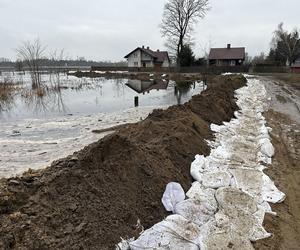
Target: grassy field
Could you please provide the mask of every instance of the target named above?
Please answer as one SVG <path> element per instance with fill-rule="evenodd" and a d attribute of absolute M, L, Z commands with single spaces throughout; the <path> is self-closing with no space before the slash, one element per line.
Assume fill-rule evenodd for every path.
<path fill-rule="evenodd" d="M 284 73 L 274 73 L 270 74 L 260 74 L 261 76 L 265 76 L 272 77 L 274 79 L 281 81 L 290 85 L 296 89 L 300 90 L 300 74 Z"/>

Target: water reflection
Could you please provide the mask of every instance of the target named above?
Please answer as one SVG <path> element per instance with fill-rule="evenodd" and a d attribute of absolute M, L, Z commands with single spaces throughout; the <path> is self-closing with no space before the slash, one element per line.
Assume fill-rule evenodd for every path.
<path fill-rule="evenodd" d="M 177 82 L 164 79 L 147 80 L 123 79 L 87 78 L 79 78 L 63 74 L 57 75 L 42 74 L 42 82 L 43 84 L 41 88 L 33 89 L 30 83 L 30 76 L 26 75 L 16 74 L 11 77 L 20 82 L 20 76 L 23 83 L 21 90 L 17 94 L 12 97 L 5 99 L 10 108 L 5 108 L 0 99 L 0 114 L 2 110 L 1 120 L 9 120 L 35 118 L 55 117 L 73 114 L 90 115 L 98 113 L 108 113 L 120 111 L 137 106 L 149 106 L 153 107 L 160 106 L 167 106 L 177 104 L 182 104 L 190 99 L 193 95 L 201 93 L 204 85 L 200 82 Z"/>
<path fill-rule="evenodd" d="M 169 86 L 169 80 L 164 79 L 148 80 L 144 80 L 130 79 L 126 85 L 137 93 L 145 95 L 146 94 L 150 94 L 151 91 L 155 90 L 159 91 L 160 90 L 166 90 Z M 195 90 L 196 88 L 196 82 L 182 81 L 177 81 L 174 86 L 172 86 L 174 89 L 174 95 L 177 101 L 176 104 L 182 104 L 182 96 L 184 96 L 188 94 L 191 90 L 191 88 Z M 139 106 L 139 98 L 140 97 L 136 96 L 134 98 L 134 102 L 135 106 Z"/>
<path fill-rule="evenodd" d="M 142 94 L 148 93 L 148 95 L 151 90 L 158 90 L 156 91 L 168 89 L 167 88 L 169 84 L 169 80 L 162 79 L 156 80 L 136 80 L 130 79 L 126 85 L 138 93 L 144 93 Z"/>
<path fill-rule="evenodd" d="M 61 89 L 56 89 L 39 88 L 35 89 L 27 89 L 23 90 L 21 95 L 22 99 L 23 103 L 24 102 L 27 109 L 30 110 L 35 113 L 41 113 L 46 114 L 51 112 L 66 113 L 68 112 L 68 109 L 64 102 L 63 94 Z"/>

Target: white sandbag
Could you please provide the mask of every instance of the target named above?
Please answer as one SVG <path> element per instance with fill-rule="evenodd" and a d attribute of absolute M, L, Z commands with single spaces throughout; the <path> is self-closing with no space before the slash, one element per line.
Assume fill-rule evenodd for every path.
<path fill-rule="evenodd" d="M 201 236 L 200 249 L 203 250 L 222 250 L 229 249 L 248 250 L 252 250 L 254 249 L 249 239 L 247 238 L 242 237 L 239 233 L 234 231 L 229 227 L 221 227 L 217 226 L 216 222 L 212 221 L 209 221 L 208 223 L 201 227 Z"/>
<path fill-rule="evenodd" d="M 273 146 L 268 138 L 262 138 L 264 139 L 260 139 L 259 141 L 261 153 L 271 158 L 272 157 L 274 156 L 275 150 Z"/>
<path fill-rule="evenodd" d="M 209 201 L 202 201 L 194 199 L 188 199 L 177 204 L 175 208 L 175 213 L 182 216 L 186 219 L 200 226 L 201 226 L 211 219 L 216 211 L 216 209 L 212 207 Z"/>
<path fill-rule="evenodd" d="M 141 236 L 135 241 L 129 243 L 131 250 L 152 249 L 174 249 L 195 250 L 199 250 L 200 238 L 199 240 L 200 232 L 200 227 L 179 215 L 170 215 L 163 221 L 155 225 L 151 228 L 143 232 Z"/>
<path fill-rule="evenodd" d="M 204 187 L 209 188 L 217 188 L 230 186 L 231 180 L 231 176 L 229 173 L 220 171 L 219 172 L 207 173 L 202 174 L 201 177 L 201 182 Z"/>
<path fill-rule="evenodd" d="M 277 187 L 276 187 L 274 183 L 267 175 L 263 174 L 263 179 L 262 194 L 263 200 L 269 202 L 274 203 L 278 203 L 283 202 L 286 196 L 283 192 L 279 191 Z"/>
<path fill-rule="evenodd" d="M 238 232 L 243 238 L 247 238 L 252 241 L 266 238 L 270 236 L 270 234 L 266 232 L 262 225 L 264 216 L 264 210 L 258 208 L 256 199 L 238 189 L 234 188 L 219 188 L 216 193 L 216 198 L 218 202 L 220 211 L 216 215 L 216 219 L 219 226 L 225 227 L 230 227 L 232 231 Z"/>
<path fill-rule="evenodd" d="M 236 185 L 235 187 L 242 190 L 242 191 L 247 193 L 254 197 L 257 197 L 258 199 L 262 196 L 261 192 L 263 183 L 262 177 L 263 173 L 261 171 L 253 169 L 234 168 L 230 168 L 228 171 L 232 174 L 235 180 Z"/>
<path fill-rule="evenodd" d="M 185 198 L 185 193 L 182 187 L 179 183 L 172 182 L 168 184 L 162 198 L 162 202 L 164 206 L 167 211 L 174 212 L 176 204 L 184 200 Z"/>
<path fill-rule="evenodd" d="M 191 175 L 195 180 L 200 181 L 201 177 L 201 173 L 203 173 L 205 171 L 206 167 L 206 160 L 204 156 L 202 155 L 196 155 L 195 158 L 196 159 L 192 162 L 190 172 Z"/>
<path fill-rule="evenodd" d="M 193 183 L 191 188 L 189 190 L 186 195 L 188 198 L 206 202 L 213 210 L 217 210 L 218 205 L 216 200 L 215 198 L 215 194 L 216 190 L 211 188 L 206 188 L 204 187 L 197 181 Z"/>
<path fill-rule="evenodd" d="M 233 210 L 240 209 L 245 210 L 252 214 L 256 212 L 258 210 L 257 206 L 257 202 L 256 199 L 237 188 L 228 187 L 226 188 L 219 188 L 216 192 L 215 196 L 220 208 L 221 208 L 229 213 L 232 212 L 229 210 L 235 209 Z"/>
<path fill-rule="evenodd" d="M 211 124 L 210 127 L 210 129 L 214 132 L 220 132 L 222 128 L 223 127 L 215 124 Z"/>

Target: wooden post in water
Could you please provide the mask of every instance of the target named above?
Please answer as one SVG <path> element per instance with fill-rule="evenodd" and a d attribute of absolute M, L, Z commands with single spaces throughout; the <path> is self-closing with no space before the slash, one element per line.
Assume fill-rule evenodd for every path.
<path fill-rule="evenodd" d="M 139 98 L 140 97 L 136 96 L 134 98 L 134 103 L 135 107 L 138 107 L 139 105 Z"/>

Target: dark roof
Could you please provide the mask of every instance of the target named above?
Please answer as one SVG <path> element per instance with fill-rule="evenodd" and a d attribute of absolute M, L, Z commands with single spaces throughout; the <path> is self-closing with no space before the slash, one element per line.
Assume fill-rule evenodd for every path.
<path fill-rule="evenodd" d="M 227 59 L 231 60 L 238 59 L 244 59 L 245 57 L 245 48 L 243 47 L 232 47 L 230 48 L 213 48 L 210 50 L 209 59 L 212 60 L 223 60 Z"/>
<path fill-rule="evenodd" d="M 150 49 L 148 49 L 139 47 L 137 48 L 124 57 L 124 58 L 128 58 L 131 54 L 138 50 L 141 50 L 152 57 L 153 58 L 154 58 L 156 62 L 164 62 L 165 60 L 169 60 L 168 52 L 166 51 L 153 51 Z"/>

